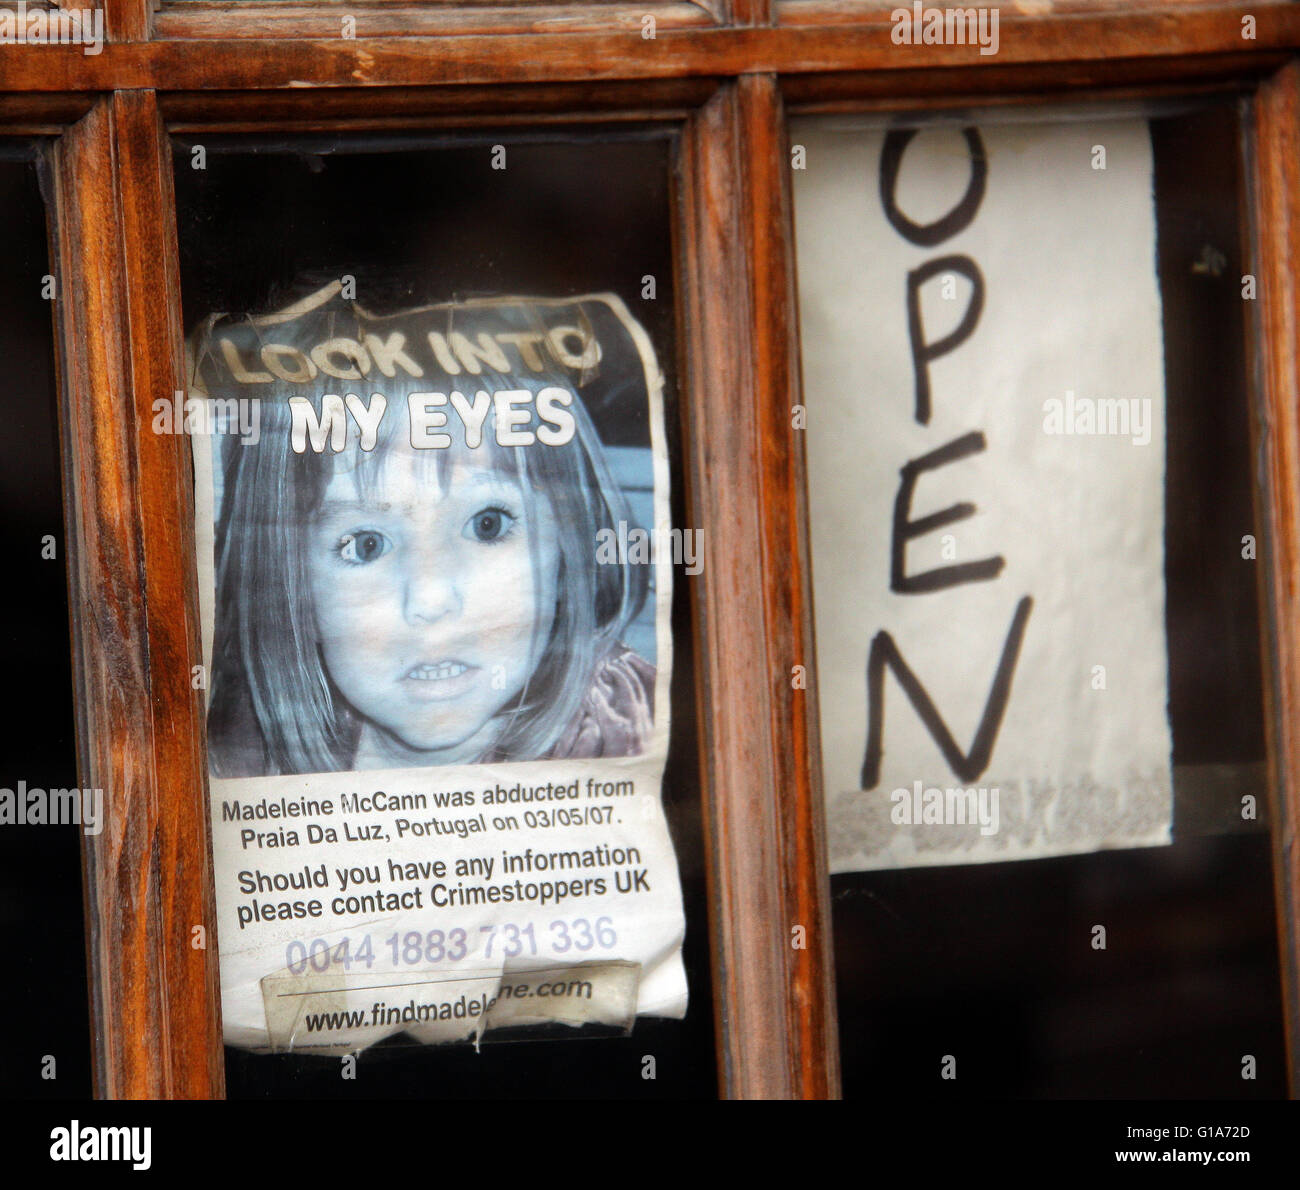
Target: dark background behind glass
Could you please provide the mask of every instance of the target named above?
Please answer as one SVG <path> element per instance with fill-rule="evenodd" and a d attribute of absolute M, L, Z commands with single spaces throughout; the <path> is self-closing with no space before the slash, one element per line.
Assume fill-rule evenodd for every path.
<path fill-rule="evenodd" d="M 0 584 L 0 631 L 4 644 L 8 691 L 0 734 L 0 788 L 17 791 L 18 781 L 44 791 L 77 787 L 63 506 L 54 361 L 52 302 L 42 296 L 43 279 L 50 271 L 45 215 L 33 152 L 0 151 L 0 225 L 4 230 L 4 254 L 0 269 L 0 347 L 5 365 L 0 395 L 0 492 L 6 560 L 4 584 Z M 0 824 L 0 934 L 5 940 L 4 980 L 0 980 L 0 1020 L 4 1020 L 5 1054 L 0 1063 L 0 1095 L 18 1098 L 89 1098 L 91 1090 L 79 826 Z M 45 1055 L 55 1057 L 54 1080 L 41 1077 Z M 41 557 L 46 535 L 56 539 L 56 558 Z"/>
<path fill-rule="evenodd" d="M 194 170 L 193 140 L 174 142 L 184 319 L 187 333 L 210 312 L 270 312 L 345 274 L 355 277 L 357 302 L 376 313 L 455 299 L 508 294 L 549 297 L 613 290 L 648 331 L 664 374 L 674 525 L 684 525 L 670 215 L 673 141 L 660 131 L 628 130 L 599 137 L 561 131 L 529 137 L 517 132 L 463 137 L 294 140 L 203 138 L 207 168 Z M 630 1037 L 497 1042 L 418 1047 L 398 1038 L 361 1052 L 355 1081 L 341 1079 L 339 1059 L 226 1051 L 229 1097 L 710 1097 L 716 1094 L 690 616 L 686 581 L 678 569 L 673 600 L 674 668 L 671 691 L 671 738 L 663 793 L 682 878 L 687 925 L 684 953 L 690 1001 L 685 1022 L 639 1017 Z M 506 146 L 506 169 L 492 169 L 493 145 Z M 642 1058 L 655 1056 L 656 1078 L 642 1079 Z M 645 276 L 656 278 L 656 299 L 641 299 Z"/>
<path fill-rule="evenodd" d="M 1257 584 L 1261 562 L 1242 559 L 1242 536 L 1255 533 L 1245 354 L 1237 110 L 1232 103 L 1152 120 L 1167 401 L 1165 579 L 1175 806 L 1172 846 L 1011 863 L 837 875 L 831 879 L 840 1030 L 845 1096 L 897 1095 L 1188 1098 L 1285 1097 L 1286 1078 L 1267 789 Z M 1244 793 L 1257 798 L 1260 821 L 1243 823 L 1239 804 Z M 940 1078 L 943 1055 L 956 1057 L 956 1079 Z M 1092 949 L 1092 927 L 1106 926 L 1106 950 Z M 1256 1079 L 1242 1079 L 1243 1056 L 1256 1057 Z"/>

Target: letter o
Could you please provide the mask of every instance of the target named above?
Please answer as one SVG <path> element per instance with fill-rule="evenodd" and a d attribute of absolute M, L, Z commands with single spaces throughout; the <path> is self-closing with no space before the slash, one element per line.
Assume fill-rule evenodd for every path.
<path fill-rule="evenodd" d="M 887 134 L 881 155 L 880 172 L 880 196 L 887 219 L 898 232 L 911 242 L 920 246 L 934 246 L 964 230 L 973 219 L 985 192 L 987 179 L 987 156 L 982 140 L 974 127 L 965 127 L 962 132 L 970 151 L 971 175 L 966 191 L 957 205 L 940 219 L 928 224 L 918 224 L 905 217 L 895 204 L 894 197 L 905 149 L 916 134 L 916 129 L 896 129 Z"/>
<path fill-rule="evenodd" d="M 305 383 L 315 378 L 317 374 L 317 367 L 301 351 L 290 345 L 274 343 L 268 343 L 261 347 L 260 355 L 264 366 L 279 379 L 291 383 Z M 287 366 L 280 358 L 285 357 L 292 366 Z"/>
<path fill-rule="evenodd" d="M 364 375 L 368 375 L 371 367 L 370 357 L 363 346 L 350 338 L 336 337 L 313 347 L 311 351 L 311 359 L 322 372 L 339 379 L 361 379 Z M 338 367 L 330 357 L 335 354 L 339 354 L 354 361 L 355 367 Z"/>
<path fill-rule="evenodd" d="M 555 359 L 564 366 L 577 369 L 585 369 L 593 366 L 600 361 L 602 355 L 600 345 L 594 335 L 589 336 L 580 329 L 572 326 L 553 327 L 547 334 L 548 348 Z M 566 340 L 576 337 L 582 346 L 579 355 L 569 351 Z"/>

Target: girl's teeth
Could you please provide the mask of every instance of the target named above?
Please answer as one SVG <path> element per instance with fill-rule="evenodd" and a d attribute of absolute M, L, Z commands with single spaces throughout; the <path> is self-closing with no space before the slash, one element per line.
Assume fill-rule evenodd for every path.
<path fill-rule="evenodd" d="M 443 680 L 458 676 L 468 669 L 467 665 L 449 662 L 431 666 L 423 666 L 412 669 L 408 676 L 417 680 Z"/>

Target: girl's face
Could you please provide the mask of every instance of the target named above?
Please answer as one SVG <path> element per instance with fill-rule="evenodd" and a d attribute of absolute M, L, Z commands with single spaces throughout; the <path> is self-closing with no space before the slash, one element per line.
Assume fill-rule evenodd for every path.
<path fill-rule="evenodd" d="M 539 494 L 527 501 L 519 480 L 461 452 L 441 478 L 430 452 L 394 443 L 373 492 L 363 501 L 353 475 L 336 472 L 327 486 L 320 512 L 308 536 L 308 568 L 322 658 L 337 689 L 365 720 L 357 766 L 474 761 L 495 741 L 501 726 L 493 717 L 519 693 L 540 659 L 554 621 L 559 557 L 555 522 L 549 501 Z"/>

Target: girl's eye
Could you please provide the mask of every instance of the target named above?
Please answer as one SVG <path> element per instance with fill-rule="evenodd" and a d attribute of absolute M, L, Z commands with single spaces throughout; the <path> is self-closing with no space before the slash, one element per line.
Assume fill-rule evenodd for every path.
<path fill-rule="evenodd" d="M 489 507 L 476 512 L 467 523 L 462 535 L 484 543 L 496 542 L 506 536 L 515 522 L 515 518 L 505 509 L 497 507 Z"/>
<path fill-rule="evenodd" d="M 346 562 L 353 564 L 370 563 L 388 551 L 389 546 L 386 538 L 380 533 L 373 531 L 364 531 L 353 534 L 346 534 L 341 538 L 338 548 L 339 556 Z"/>

